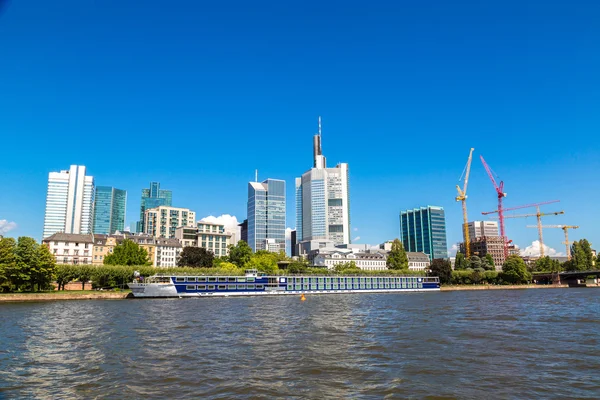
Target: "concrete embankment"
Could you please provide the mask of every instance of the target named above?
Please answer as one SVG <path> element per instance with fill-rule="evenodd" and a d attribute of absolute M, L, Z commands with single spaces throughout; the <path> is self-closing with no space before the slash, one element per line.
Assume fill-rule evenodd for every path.
<path fill-rule="evenodd" d="M 549 289 L 564 288 L 568 288 L 568 285 L 450 285 L 448 286 L 441 286 L 441 291 L 453 291 L 476 290 L 500 290 L 523 289 Z"/>
<path fill-rule="evenodd" d="M 55 292 L 53 293 L 18 293 L 0 294 L 0 302 L 40 301 L 76 300 L 107 299 L 125 299 L 132 293 L 128 292 L 111 292 L 93 291 L 95 292 L 83 293 Z"/>

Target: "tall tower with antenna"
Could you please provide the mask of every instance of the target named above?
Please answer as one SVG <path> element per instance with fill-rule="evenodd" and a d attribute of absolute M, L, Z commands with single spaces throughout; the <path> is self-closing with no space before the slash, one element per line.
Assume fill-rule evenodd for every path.
<path fill-rule="evenodd" d="M 330 241 L 334 244 L 350 244 L 350 211 L 348 173 L 348 163 L 339 163 L 335 168 L 328 168 L 322 150 L 322 119 L 318 117 L 318 133 L 313 136 L 313 167 L 296 179 L 296 224 L 297 240 L 300 245 L 299 254 L 310 251 L 312 241 Z"/>

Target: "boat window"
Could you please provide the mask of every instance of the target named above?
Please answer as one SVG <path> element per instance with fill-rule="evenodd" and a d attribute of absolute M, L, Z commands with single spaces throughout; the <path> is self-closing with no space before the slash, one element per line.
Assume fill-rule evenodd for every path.
<path fill-rule="evenodd" d="M 218 285 L 218 290 L 224 290 L 226 289 L 226 285 Z"/>
<path fill-rule="evenodd" d="M 206 282 L 206 278 L 204 277 L 199 277 L 198 280 L 198 282 Z"/>
<path fill-rule="evenodd" d="M 228 289 L 231 290 L 236 290 L 236 285 L 228 285 Z"/>
<path fill-rule="evenodd" d="M 226 282 L 227 280 L 227 278 L 223 277 L 219 277 L 218 280 L 218 282 Z"/>
<path fill-rule="evenodd" d="M 216 282 L 216 277 L 209 277 L 208 280 L 208 282 Z"/>
<path fill-rule="evenodd" d="M 246 289 L 246 285 L 244 284 L 240 285 L 238 285 L 238 290 L 244 290 Z"/>
<path fill-rule="evenodd" d="M 196 282 L 196 277 L 187 277 L 187 281 L 190 282 Z"/>
<path fill-rule="evenodd" d="M 237 280 L 237 282 L 246 282 L 246 278 L 244 277 L 238 277 Z"/>
<path fill-rule="evenodd" d="M 229 277 L 228 280 L 228 282 L 236 282 L 236 278 L 234 277 Z"/>
<path fill-rule="evenodd" d="M 264 287 L 264 285 L 258 284 L 256 285 L 256 289 L 263 289 Z"/>
<path fill-rule="evenodd" d="M 186 285 L 186 290 L 195 290 L 196 288 L 196 286 L 194 285 Z"/>
<path fill-rule="evenodd" d="M 247 278 L 247 282 L 255 282 L 255 278 L 253 277 L 247 277 L 246 280 Z"/>
<path fill-rule="evenodd" d="M 255 288 L 255 285 L 253 284 L 248 284 L 247 287 L 247 289 L 252 290 L 256 289 Z"/>
<path fill-rule="evenodd" d="M 198 285 L 197 288 L 199 290 L 206 290 L 206 285 Z"/>
<path fill-rule="evenodd" d="M 176 277 L 176 282 L 185 282 L 185 277 Z"/>
<path fill-rule="evenodd" d="M 208 290 L 215 290 L 215 285 L 208 285 Z"/>

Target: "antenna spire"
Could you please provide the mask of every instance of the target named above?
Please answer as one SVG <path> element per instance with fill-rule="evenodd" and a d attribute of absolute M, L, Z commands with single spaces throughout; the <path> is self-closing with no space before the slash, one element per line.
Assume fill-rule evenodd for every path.
<path fill-rule="evenodd" d="M 318 134 L 320 138 L 321 135 L 321 116 L 319 116 L 318 119 Z"/>
<path fill-rule="evenodd" d="M 258 182 L 258 171 L 256 168 L 255 173 L 255 182 Z"/>

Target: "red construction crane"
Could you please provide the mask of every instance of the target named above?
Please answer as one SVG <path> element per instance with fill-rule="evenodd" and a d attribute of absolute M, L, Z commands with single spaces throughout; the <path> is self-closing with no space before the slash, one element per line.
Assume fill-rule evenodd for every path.
<path fill-rule="evenodd" d="M 541 217 L 544 216 L 564 214 L 564 211 L 561 211 L 549 213 L 542 213 L 539 207 L 542 205 L 554 203 L 561 201 L 559 200 L 553 200 L 537 203 L 529 204 L 508 208 L 502 210 L 503 212 L 532 207 L 536 207 L 538 213 L 534 214 L 512 215 L 502 215 L 502 221 L 506 218 L 517 218 L 533 216 L 537 216 L 538 228 L 538 232 L 540 244 L 540 248 L 541 256 L 544 257 L 543 239 L 542 232 Z M 493 214 L 499 211 L 490 211 L 489 212 L 485 212 L 481 213 L 484 215 Z"/>
<path fill-rule="evenodd" d="M 502 239 L 503 243 L 504 257 L 508 259 L 508 245 L 505 234 L 504 217 L 504 212 L 502 200 L 507 194 L 503 191 L 504 185 L 503 181 L 498 185 L 494 177 L 494 173 L 484 160 L 483 156 L 480 156 L 481 161 L 489 177 L 493 184 L 497 194 L 498 202 L 498 213 L 500 225 L 500 235 Z M 483 213 L 484 215 L 487 213 Z"/>

